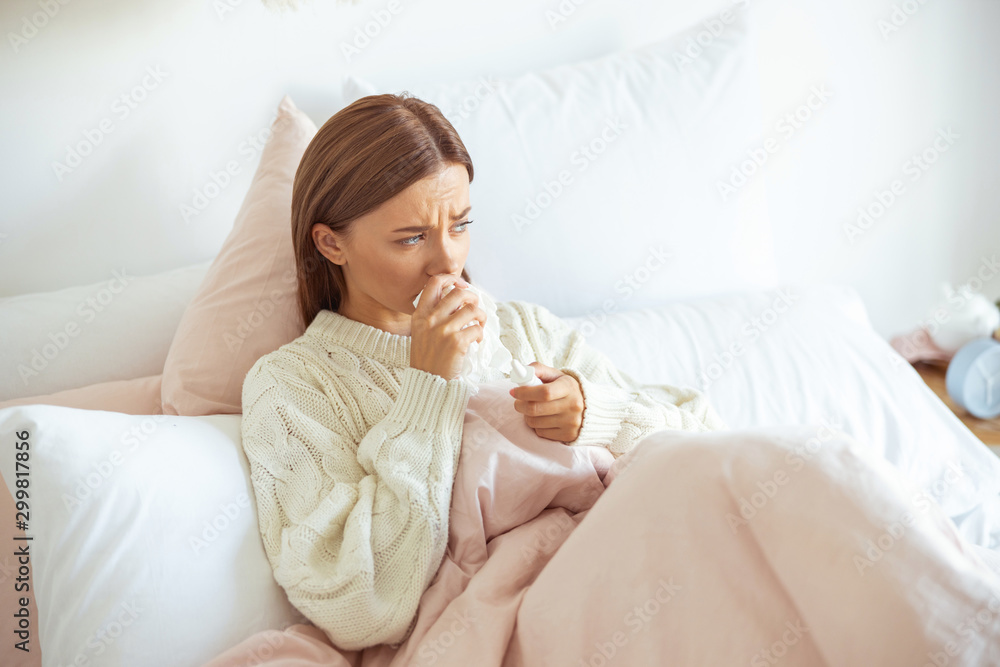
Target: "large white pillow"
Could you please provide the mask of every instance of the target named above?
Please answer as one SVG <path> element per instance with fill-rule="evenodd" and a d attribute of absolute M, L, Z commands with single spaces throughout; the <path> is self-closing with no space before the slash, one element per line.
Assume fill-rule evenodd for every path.
<path fill-rule="evenodd" d="M 1000 547 L 1000 462 L 926 385 L 909 363 L 872 329 L 862 299 L 852 287 L 835 285 L 813 285 L 684 301 L 598 317 L 593 315 L 565 319 L 617 366 L 640 382 L 690 386 L 704 391 L 730 427 L 737 428 L 781 424 L 825 424 L 849 434 L 901 470 L 944 508 L 967 540 L 993 550 Z M 925 500 L 915 501 L 915 508 L 926 507 Z"/>
<path fill-rule="evenodd" d="M 239 414 L 201 417 L 142 416 L 41 405 L 0 409 L 0 436 L 5 444 L 0 470 L 12 494 L 15 488 L 15 442 L 28 442 L 25 470 L 30 470 L 28 492 L 30 560 L 38 618 L 31 621 L 33 646 L 40 644 L 45 665 L 65 665 L 169 667 L 202 664 L 256 632 L 306 621 L 274 580 L 260 538 L 248 463 L 241 448 Z M 7 656 L 11 641 L 8 637 L 2 654 Z"/>
<path fill-rule="evenodd" d="M 755 51 L 744 9 L 735 8 L 711 34 L 704 23 L 639 49 L 508 78 L 485 77 L 453 84 L 407 89 L 411 93 L 438 106 L 455 126 L 473 159 L 476 174 L 471 188 L 473 245 L 467 265 L 470 275 L 501 299 L 519 299 L 545 304 L 562 317 L 605 310 L 609 302 L 619 309 L 658 304 L 669 298 L 706 295 L 728 290 L 775 287 L 776 273 L 762 179 L 752 177 L 736 193 L 724 198 L 718 188 L 763 140 Z M 347 104 L 365 95 L 389 91 L 349 74 L 344 80 L 343 98 Z M 593 143 L 587 154 L 581 147 Z"/>
<path fill-rule="evenodd" d="M 205 262 L 146 276 L 133 275 L 126 267 L 114 270 L 107 281 L 49 292 L 22 295 L 0 299 L 0 331 L 3 337 L 0 346 L 0 401 L 42 395 L 108 381 L 132 379 L 160 374 L 175 331 L 183 313 L 207 271 L 209 263 Z"/>

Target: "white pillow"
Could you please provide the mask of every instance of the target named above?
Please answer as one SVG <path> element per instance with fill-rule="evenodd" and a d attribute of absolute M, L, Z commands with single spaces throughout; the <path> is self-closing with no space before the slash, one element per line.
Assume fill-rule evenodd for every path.
<path fill-rule="evenodd" d="M 253 633 L 308 621 L 297 612 L 274 580 L 260 538 L 248 463 L 240 445 L 240 415 L 218 415 L 203 417 L 141 416 L 40 405 L 0 409 L 0 436 L 7 445 L 0 459 L 0 473 L 14 493 L 15 443 L 26 435 L 30 481 L 28 503 L 32 577 L 38 616 L 31 624 L 46 665 L 140 665 L 150 667 L 203 664 Z"/>
<path fill-rule="evenodd" d="M 564 316 L 604 310 L 608 301 L 620 309 L 654 305 L 670 298 L 706 295 L 729 290 L 775 287 L 777 273 L 770 240 L 770 228 L 760 174 L 725 201 L 717 188 L 763 139 L 755 53 L 743 10 L 734 10 L 718 36 L 706 40 L 704 24 L 639 49 L 509 78 L 484 77 L 455 84 L 409 89 L 412 94 L 438 106 L 455 126 L 474 161 L 475 177 L 471 188 L 473 245 L 467 265 L 472 279 L 488 287 L 499 300 L 520 299 L 548 305 L 555 314 Z M 368 94 L 388 92 L 349 74 L 343 81 L 343 99 L 348 103 Z M 592 160 L 580 146 L 593 142 Z M 533 200 L 541 213 L 531 220 Z"/>
<path fill-rule="evenodd" d="M 0 351 L 0 401 L 42 395 L 108 381 L 132 379 L 160 374 L 175 331 L 186 307 L 207 271 L 209 261 L 148 276 L 135 276 L 126 268 L 116 269 L 108 281 L 49 292 L 22 295 L 0 299 L 0 318 L 4 335 Z"/>
<path fill-rule="evenodd" d="M 847 433 L 897 467 L 943 507 L 967 540 L 991 549 L 1000 548 L 1000 460 L 970 432 L 900 355 L 872 329 L 862 300 L 851 286 L 814 285 L 677 302 L 653 308 L 613 313 L 604 320 L 594 317 L 574 317 L 565 319 L 621 369 L 643 384 L 663 382 L 703 390 L 731 428 L 786 424 L 825 424 Z"/>

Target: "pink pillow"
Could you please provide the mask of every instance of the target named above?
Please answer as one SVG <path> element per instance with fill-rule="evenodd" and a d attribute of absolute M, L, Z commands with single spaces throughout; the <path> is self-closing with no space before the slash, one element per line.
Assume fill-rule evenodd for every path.
<path fill-rule="evenodd" d="M 297 280 L 291 233 L 291 193 L 295 173 L 307 146 L 319 129 L 286 95 L 281 101 L 256 173 L 231 231 L 181 319 L 165 361 L 161 393 L 163 414 L 194 416 L 224 413 L 241 413 L 242 384 L 247 372 L 259 358 L 298 337 L 306 330 L 297 306 Z"/>
<path fill-rule="evenodd" d="M 14 406 L 38 404 L 52 405 L 83 409 L 119 412 L 134 415 L 148 415 L 161 414 L 161 374 L 128 380 L 109 381 L 38 396 L 14 399 L 0 403 L 0 409 Z"/>

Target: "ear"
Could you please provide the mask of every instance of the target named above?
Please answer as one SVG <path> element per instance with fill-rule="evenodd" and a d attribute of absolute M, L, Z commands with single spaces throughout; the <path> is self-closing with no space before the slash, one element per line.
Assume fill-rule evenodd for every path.
<path fill-rule="evenodd" d="M 331 230 L 329 226 L 323 223 L 315 223 L 311 230 L 312 238 L 316 248 L 322 255 L 335 264 L 342 265 L 346 263 L 343 241 Z"/>

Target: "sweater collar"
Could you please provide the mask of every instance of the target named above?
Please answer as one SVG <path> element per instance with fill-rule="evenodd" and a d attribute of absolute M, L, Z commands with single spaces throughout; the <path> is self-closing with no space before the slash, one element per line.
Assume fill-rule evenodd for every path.
<path fill-rule="evenodd" d="M 305 333 L 319 337 L 351 350 L 365 357 L 370 357 L 389 365 L 404 367 L 409 367 L 411 337 L 391 333 L 349 318 L 331 310 L 324 309 L 319 311 Z"/>

